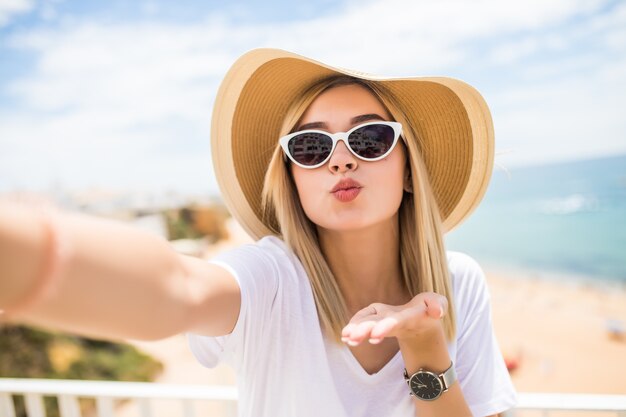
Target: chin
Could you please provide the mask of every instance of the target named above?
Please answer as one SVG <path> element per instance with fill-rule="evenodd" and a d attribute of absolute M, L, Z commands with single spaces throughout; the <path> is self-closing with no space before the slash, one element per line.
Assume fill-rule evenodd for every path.
<path fill-rule="evenodd" d="M 363 219 L 358 219 L 353 217 L 353 218 L 345 220 L 340 220 L 329 222 L 327 218 L 320 222 L 314 222 L 317 226 L 324 229 L 329 231 L 342 232 L 356 231 L 366 229 L 379 223 L 378 221 L 367 220 Z"/>
<path fill-rule="evenodd" d="M 363 230 L 373 227 L 378 227 L 388 225 L 397 220 L 397 211 L 387 210 L 380 210 L 379 206 L 377 210 L 364 210 L 363 207 L 346 207 L 339 210 L 333 207 L 329 207 L 324 205 L 319 205 L 314 208 L 304 209 L 305 213 L 310 220 L 319 228 L 329 231 L 344 232 Z M 324 213 L 324 215 L 319 214 Z"/>

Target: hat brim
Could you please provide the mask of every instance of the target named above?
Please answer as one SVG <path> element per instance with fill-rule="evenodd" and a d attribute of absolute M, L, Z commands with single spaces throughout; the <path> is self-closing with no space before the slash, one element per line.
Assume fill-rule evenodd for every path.
<path fill-rule="evenodd" d="M 255 240 L 272 233 L 270 227 L 263 223 L 261 213 L 261 194 L 265 173 L 272 154 L 278 143 L 279 132 L 288 106 L 314 82 L 332 75 L 344 74 L 383 84 L 395 97 L 421 141 L 422 154 L 443 222 L 444 232 L 451 231 L 473 212 L 484 196 L 492 173 L 494 154 L 494 134 L 492 118 L 485 100 L 476 89 L 462 81 L 447 77 L 420 77 L 400 78 L 382 77 L 329 66 L 317 61 L 280 49 L 260 48 L 247 52 L 232 65 L 222 82 L 216 96 L 212 117 L 211 138 L 212 156 L 216 177 L 226 206 L 248 234 Z"/>

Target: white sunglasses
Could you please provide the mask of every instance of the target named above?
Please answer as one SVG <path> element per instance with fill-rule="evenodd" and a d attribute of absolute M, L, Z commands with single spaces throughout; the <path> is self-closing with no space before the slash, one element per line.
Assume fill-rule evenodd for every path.
<path fill-rule="evenodd" d="M 351 152 L 357 157 L 366 161 L 376 161 L 384 158 L 393 150 L 402 132 L 402 126 L 400 122 L 382 121 L 375 121 L 358 125 L 346 132 L 329 133 L 321 130 L 305 130 L 291 133 L 280 138 L 279 142 L 285 154 L 297 165 L 303 168 L 310 169 L 320 167 L 329 160 L 339 140 L 343 141 Z"/>

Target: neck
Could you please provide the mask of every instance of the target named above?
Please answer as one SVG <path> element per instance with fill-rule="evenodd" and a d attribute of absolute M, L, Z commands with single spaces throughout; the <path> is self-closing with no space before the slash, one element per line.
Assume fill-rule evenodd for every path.
<path fill-rule="evenodd" d="M 395 216 L 387 222 L 379 223 L 363 229 L 344 231 L 340 231 L 318 228 L 318 233 L 321 249 L 332 271 L 346 301 L 349 312 L 353 314 L 372 303 L 377 302 L 393 305 L 399 305 L 408 302 L 410 298 L 403 284 L 400 257 L 399 230 L 398 218 Z"/>

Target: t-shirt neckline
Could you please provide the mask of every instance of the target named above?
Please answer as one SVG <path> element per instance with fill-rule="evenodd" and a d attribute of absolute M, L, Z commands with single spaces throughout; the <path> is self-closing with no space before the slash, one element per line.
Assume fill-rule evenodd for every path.
<path fill-rule="evenodd" d="M 395 367 L 396 362 L 402 358 L 401 352 L 400 350 L 377 372 L 373 374 L 369 374 L 362 366 L 353 354 L 347 345 L 337 346 L 345 360 L 348 366 L 353 372 L 356 375 L 365 382 L 372 383 L 377 382 L 382 379 Z"/>

